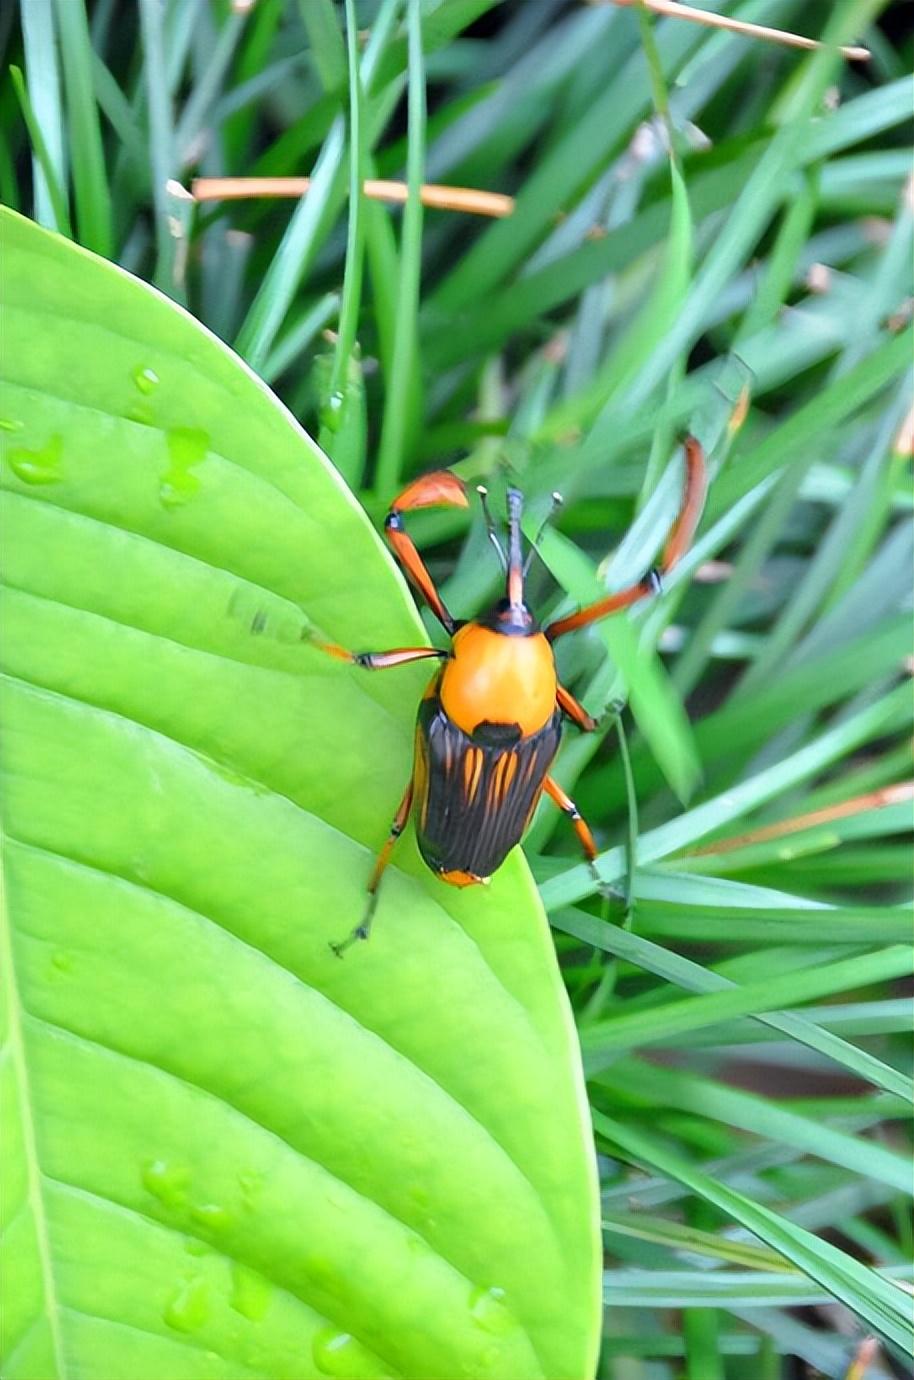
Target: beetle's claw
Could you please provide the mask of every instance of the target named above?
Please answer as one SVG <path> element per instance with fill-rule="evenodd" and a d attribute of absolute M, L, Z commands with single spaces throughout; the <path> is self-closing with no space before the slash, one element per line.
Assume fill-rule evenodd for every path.
<path fill-rule="evenodd" d="M 591 875 L 595 883 L 598 894 L 606 900 L 625 901 L 625 893 L 615 886 L 602 878 L 595 863 L 590 863 L 590 869 Z"/>
<path fill-rule="evenodd" d="M 364 922 L 353 929 L 347 938 L 341 941 L 329 943 L 329 947 L 338 958 L 343 958 L 346 950 L 358 941 L 368 939 L 370 927 L 368 923 Z"/>

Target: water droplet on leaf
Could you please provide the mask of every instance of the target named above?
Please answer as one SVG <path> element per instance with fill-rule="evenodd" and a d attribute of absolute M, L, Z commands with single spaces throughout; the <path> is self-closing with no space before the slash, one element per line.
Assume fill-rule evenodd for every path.
<path fill-rule="evenodd" d="M 491 1333 L 499 1334 L 509 1330 L 516 1325 L 515 1320 L 504 1304 L 505 1290 L 494 1286 L 486 1289 L 477 1288 L 472 1291 L 470 1297 L 470 1313 L 475 1323 L 484 1330 Z"/>
<path fill-rule="evenodd" d="M 169 459 L 169 466 L 162 478 L 159 492 L 160 500 L 166 507 L 173 508 L 185 503 L 198 491 L 200 483 L 199 478 L 192 470 L 205 459 L 210 443 L 210 437 L 205 431 L 191 428 L 176 428 L 165 433 Z"/>
<path fill-rule="evenodd" d="M 23 482 L 34 485 L 48 484 L 59 481 L 61 477 L 60 466 L 63 450 L 63 440 L 61 434 L 55 434 L 42 449 L 15 448 L 9 451 L 7 457 L 9 465 L 15 475 Z"/>
<path fill-rule="evenodd" d="M 166 1306 L 163 1315 L 164 1321 L 173 1329 L 184 1332 L 196 1331 L 205 1323 L 209 1315 L 209 1290 L 207 1282 L 201 1275 L 180 1282 L 177 1290 Z"/>
<path fill-rule="evenodd" d="M 256 1272 L 237 1262 L 232 1263 L 232 1292 L 230 1298 L 230 1305 L 236 1312 L 253 1321 L 257 1321 L 264 1317 L 269 1307 L 272 1294 L 272 1287 L 269 1282 Z"/>
<path fill-rule="evenodd" d="M 193 1205 L 190 1216 L 198 1223 L 214 1233 L 226 1230 L 231 1224 L 231 1215 L 223 1206 L 215 1203 Z"/>
<path fill-rule="evenodd" d="M 20 420 L 6 418 L 0 416 L 0 430 L 11 432 L 17 432 L 23 430 L 24 423 Z"/>
<path fill-rule="evenodd" d="M 340 391 L 335 391 L 326 400 L 320 410 L 320 423 L 330 431 L 337 432 L 341 426 L 343 414 L 344 394 Z"/>
<path fill-rule="evenodd" d="M 312 1344 L 312 1354 L 314 1363 L 322 1373 L 331 1376 L 349 1376 L 352 1357 L 351 1349 L 352 1336 L 329 1325 L 321 1329 L 315 1334 Z"/>
<path fill-rule="evenodd" d="M 172 1165 L 164 1160 L 152 1160 L 143 1167 L 142 1180 L 144 1187 L 165 1205 L 174 1208 L 182 1207 L 186 1204 L 190 1179 L 190 1171 L 186 1166 Z"/>
<path fill-rule="evenodd" d="M 146 395 L 151 394 L 160 382 L 158 375 L 149 367 L 138 366 L 133 372 L 132 377 L 135 385 L 140 392 Z"/>

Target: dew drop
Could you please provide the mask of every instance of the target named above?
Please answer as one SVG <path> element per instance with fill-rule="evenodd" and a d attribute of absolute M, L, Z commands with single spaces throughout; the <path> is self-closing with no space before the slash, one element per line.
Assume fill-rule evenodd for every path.
<path fill-rule="evenodd" d="M 73 967 L 73 959 L 71 954 L 65 950 L 59 949 L 52 954 L 51 961 L 51 966 L 55 973 L 62 974 L 66 974 L 71 972 Z"/>
<path fill-rule="evenodd" d="M 63 450 L 63 440 L 61 434 L 55 434 L 42 449 L 15 448 L 9 451 L 7 457 L 9 465 L 13 472 L 22 482 L 33 485 L 51 484 L 61 479 L 60 466 Z"/>
<path fill-rule="evenodd" d="M 25 424 L 20 420 L 0 417 L 0 430 L 13 433 L 23 430 Z"/>
<path fill-rule="evenodd" d="M 485 1331 L 494 1334 L 504 1333 L 516 1325 L 514 1319 L 504 1303 L 505 1290 L 494 1286 L 486 1289 L 476 1288 L 470 1293 L 470 1314 L 476 1324 Z"/>
<path fill-rule="evenodd" d="M 351 1335 L 329 1326 L 321 1329 L 315 1334 L 312 1343 L 312 1355 L 315 1366 L 324 1374 L 331 1376 L 345 1376 L 351 1374 L 352 1353 L 349 1349 L 353 1340 Z"/>
<path fill-rule="evenodd" d="M 182 1281 L 164 1309 L 163 1316 L 164 1321 L 175 1330 L 187 1333 L 198 1330 L 206 1321 L 209 1315 L 209 1290 L 207 1282 L 201 1275 Z"/>
<path fill-rule="evenodd" d="M 341 426 L 343 414 L 344 394 L 339 391 L 335 391 L 327 399 L 320 410 L 320 423 L 329 430 L 337 432 Z"/>
<path fill-rule="evenodd" d="M 142 1181 L 145 1188 L 165 1205 L 172 1208 L 182 1207 L 186 1204 L 190 1179 L 190 1171 L 186 1166 L 173 1165 L 164 1160 L 158 1159 L 147 1162 L 142 1171 Z"/>
<path fill-rule="evenodd" d="M 151 394 L 160 382 L 158 375 L 150 367 L 137 366 L 132 375 L 134 383 L 138 390 L 145 395 Z"/>
<path fill-rule="evenodd" d="M 212 1233 L 224 1232 L 231 1224 L 231 1215 L 223 1205 L 213 1203 L 194 1205 L 191 1209 L 191 1217 L 198 1223 Z"/>
<path fill-rule="evenodd" d="M 128 409 L 126 414 L 128 419 L 142 425 L 151 426 L 153 422 L 153 414 L 151 406 L 147 403 L 142 402 L 131 405 Z"/>
<path fill-rule="evenodd" d="M 204 1242 L 196 1237 L 187 1237 L 184 1243 L 184 1249 L 187 1254 L 198 1257 L 210 1254 L 210 1247 Z"/>
<path fill-rule="evenodd" d="M 232 1263 L 232 1290 L 230 1298 L 230 1306 L 243 1316 L 253 1321 L 258 1321 L 264 1317 L 270 1305 L 272 1293 L 272 1286 L 263 1276 L 237 1262 Z"/>
<path fill-rule="evenodd" d="M 176 428 L 165 433 L 170 465 L 162 477 L 159 493 L 160 500 L 165 507 L 172 508 L 182 505 L 198 491 L 200 482 L 198 476 L 192 470 L 205 459 L 210 443 L 210 436 L 204 431 L 191 428 Z"/>

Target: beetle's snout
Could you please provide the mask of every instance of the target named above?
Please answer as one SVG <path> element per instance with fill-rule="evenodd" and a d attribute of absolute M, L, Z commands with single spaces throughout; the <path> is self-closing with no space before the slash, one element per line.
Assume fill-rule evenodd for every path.
<path fill-rule="evenodd" d="M 516 609 L 522 608 L 524 603 L 523 593 L 524 581 L 523 562 L 521 550 L 521 522 L 523 511 L 523 496 L 518 489 L 512 487 L 507 490 L 507 502 L 509 522 L 509 549 L 506 593 L 510 607 Z"/>

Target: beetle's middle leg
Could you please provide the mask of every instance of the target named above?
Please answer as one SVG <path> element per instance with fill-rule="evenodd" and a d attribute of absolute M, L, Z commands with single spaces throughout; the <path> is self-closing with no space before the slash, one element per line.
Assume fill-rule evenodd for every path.
<path fill-rule="evenodd" d="M 330 943 L 330 947 L 337 956 L 341 958 L 347 949 L 358 940 L 368 940 L 377 903 L 380 883 L 394 846 L 404 829 L 409 816 L 413 794 L 413 782 L 411 778 L 397 810 L 389 833 L 377 856 L 368 886 L 368 900 L 365 912 L 361 921 L 343 941 Z"/>
<path fill-rule="evenodd" d="M 601 894 L 614 897 L 618 894 L 615 889 L 601 878 L 596 866 L 598 850 L 590 828 L 578 809 L 575 803 L 552 777 L 546 776 L 544 784 L 544 790 L 554 802 L 568 817 L 577 835 L 590 868 Z"/>
<path fill-rule="evenodd" d="M 575 697 L 560 683 L 557 687 L 557 703 L 566 716 L 572 720 L 583 732 L 595 732 L 600 725 L 599 721 L 587 712 Z"/>

